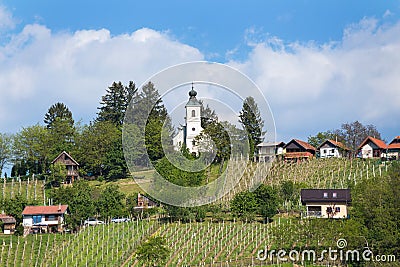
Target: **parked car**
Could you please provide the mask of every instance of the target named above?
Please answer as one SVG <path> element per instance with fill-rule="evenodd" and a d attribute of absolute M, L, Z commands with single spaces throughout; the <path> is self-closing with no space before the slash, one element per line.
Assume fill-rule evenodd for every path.
<path fill-rule="evenodd" d="M 132 220 L 129 218 L 114 218 L 110 221 L 115 223 L 128 222 Z"/>
<path fill-rule="evenodd" d="M 84 221 L 84 225 L 95 225 L 104 224 L 104 221 L 99 220 L 95 218 L 88 218 L 88 219 Z"/>

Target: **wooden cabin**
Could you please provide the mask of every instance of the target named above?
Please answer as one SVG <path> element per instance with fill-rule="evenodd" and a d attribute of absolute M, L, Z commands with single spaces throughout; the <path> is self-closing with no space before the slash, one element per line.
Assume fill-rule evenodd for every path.
<path fill-rule="evenodd" d="M 78 162 L 74 160 L 72 156 L 67 153 L 67 152 L 64 151 L 58 155 L 52 162 L 52 164 L 59 163 L 65 165 L 67 170 L 67 174 L 65 179 L 65 183 L 69 184 L 75 182 L 73 181 L 79 178 L 79 166 Z"/>
<path fill-rule="evenodd" d="M 5 214 L 0 214 L 0 220 L 2 223 L 2 229 L 4 234 L 14 234 L 16 225 L 16 219 L 12 216 Z"/>

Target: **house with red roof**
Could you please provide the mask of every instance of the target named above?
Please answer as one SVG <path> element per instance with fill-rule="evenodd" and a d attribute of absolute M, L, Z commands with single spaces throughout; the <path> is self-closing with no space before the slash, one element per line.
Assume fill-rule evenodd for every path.
<path fill-rule="evenodd" d="M 400 136 L 396 136 L 389 144 L 387 147 L 387 158 L 391 160 L 399 160 L 400 158 Z"/>
<path fill-rule="evenodd" d="M 59 205 L 47 206 L 26 206 L 22 213 L 23 219 L 24 233 L 35 233 L 42 232 L 46 233 L 51 232 L 59 232 L 63 231 L 65 219 L 68 209 L 68 205 L 63 205 Z"/>
<path fill-rule="evenodd" d="M 370 158 L 381 158 L 386 151 L 387 147 L 386 143 L 383 141 L 379 139 L 369 136 L 364 139 L 364 141 L 359 145 L 358 149 L 360 156 L 365 159 Z"/>
<path fill-rule="evenodd" d="M 295 161 L 303 159 L 308 159 L 314 157 L 316 151 L 315 147 L 314 147 L 308 143 L 297 139 L 293 139 L 289 142 L 283 147 L 284 151 L 284 159 L 287 160 L 293 160 Z"/>
<path fill-rule="evenodd" d="M 341 142 L 327 139 L 321 144 L 317 148 L 320 154 L 320 158 L 329 158 L 333 157 L 337 158 L 348 157 L 350 154 L 350 149 L 348 148 Z"/>

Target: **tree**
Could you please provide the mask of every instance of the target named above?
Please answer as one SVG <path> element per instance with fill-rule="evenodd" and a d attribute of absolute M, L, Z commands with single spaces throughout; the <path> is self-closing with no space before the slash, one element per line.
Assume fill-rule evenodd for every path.
<path fill-rule="evenodd" d="M 222 123 L 215 121 L 210 121 L 207 125 L 199 135 L 195 137 L 196 142 L 200 143 L 200 150 L 209 152 L 213 155 L 215 153 L 214 163 L 219 163 L 218 162 L 223 164 L 225 160 L 229 158 L 231 151 L 231 145 L 230 138 L 228 133 L 225 129 Z M 212 149 L 209 145 L 209 140 L 210 140 L 214 143 L 214 147 Z M 216 151 L 209 151 L 214 149 Z M 202 153 L 208 153 L 204 152 Z"/>
<path fill-rule="evenodd" d="M 49 130 L 50 129 L 54 126 L 53 124 L 56 120 L 63 121 L 68 123 L 70 127 L 74 127 L 74 119 L 73 121 L 72 113 L 64 103 L 58 102 L 57 103 L 53 105 L 49 108 L 47 113 L 45 114 L 44 121 L 44 122 Z"/>
<path fill-rule="evenodd" d="M 137 90 L 134 82 L 130 81 L 128 86 L 124 86 L 121 82 L 114 82 L 106 91 L 106 95 L 102 96 L 101 105 L 98 109 L 100 110 L 98 114 L 97 121 L 103 122 L 108 121 L 118 126 L 122 126 L 126 110 L 134 94 L 136 94 Z"/>
<path fill-rule="evenodd" d="M 204 108 L 204 104 L 202 100 L 199 100 L 199 101 L 201 105 L 201 126 L 203 129 L 207 128 L 207 127 L 210 123 L 214 123 L 218 122 L 218 117 L 215 111 L 210 108 L 208 104 Z"/>
<path fill-rule="evenodd" d="M 12 139 L 13 139 L 11 135 L 0 133 L 0 177 L 2 173 L 4 167 L 10 163 L 12 158 Z"/>
<path fill-rule="evenodd" d="M 167 246 L 165 239 L 159 236 L 150 236 L 148 240 L 139 246 L 136 251 L 136 257 L 141 264 L 144 264 L 144 266 L 163 266 L 168 258 L 170 253 L 170 251 Z"/>
<path fill-rule="evenodd" d="M 54 182 L 59 184 L 60 183 L 64 181 L 67 175 L 67 170 L 64 164 L 60 163 L 61 162 L 56 162 L 50 166 L 50 172 L 51 182 L 54 183 Z"/>
<path fill-rule="evenodd" d="M 142 155 L 139 155 L 137 162 L 144 166 L 148 165 L 147 158 L 154 162 L 164 157 L 164 149 L 171 151 L 173 150 L 172 143 L 172 137 L 174 133 L 170 118 L 159 94 L 153 83 L 150 82 L 143 86 L 141 92 L 133 96 L 134 105 L 132 114 L 129 114 L 129 121 L 137 126 L 140 132 L 144 132 L 145 142 L 144 147 L 138 147 L 138 150 L 143 151 Z M 148 157 L 143 154 L 147 153 L 144 151 L 147 150 Z"/>
<path fill-rule="evenodd" d="M 169 205 L 165 205 L 165 208 L 168 213 L 169 216 L 172 221 L 180 221 L 186 223 L 197 221 L 203 221 L 205 217 L 205 208 L 203 207 L 181 207 Z"/>
<path fill-rule="evenodd" d="M 95 211 L 96 211 L 93 198 L 94 192 L 93 190 L 86 181 L 81 180 L 74 183 L 72 187 L 61 187 L 51 192 L 51 198 L 53 198 L 54 203 L 58 203 L 67 204 L 69 207 L 69 212 L 66 216 L 66 224 L 73 229 L 78 229 L 82 222 L 84 220 L 95 215 Z"/>
<path fill-rule="evenodd" d="M 324 132 L 319 132 L 314 136 L 312 136 L 310 135 L 307 142 L 316 148 L 320 145 L 325 141 L 329 139 L 331 140 L 335 140 L 338 139 L 338 141 L 343 141 L 340 139 L 344 139 L 340 136 L 342 135 L 335 134 L 335 133 L 331 131 L 328 131 Z"/>
<path fill-rule="evenodd" d="M 277 213 L 278 203 L 278 196 L 276 191 L 270 186 L 269 186 L 262 184 L 254 191 L 255 197 L 256 195 L 257 204 L 259 211 L 259 212 L 263 217 L 266 221 L 270 219 Z"/>
<path fill-rule="evenodd" d="M 354 219 L 364 225 L 368 231 L 366 239 L 371 240 L 370 246 L 374 247 L 374 253 L 398 254 L 400 250 L 400 235 L 399 206 L 400 202 L 398 196 L 400 192 L 400 166 L 397 162 L 390 166 L 389 173 L 385 175 L 377 177 L 373 177 L 367 180 L 363 180 L 355 185 L 352 195 L 354 204 L 352 213 Z"/>
<path fill-rule="evenodd" d="M 339 132 L 345 143 L 348 147 L 354 151 L 356 151 L 358 147 L 361 143 L 367 136 L 371 136 L 377 138 L 377 139 L 381 139 L 381 135 L 378 131 L 375 126 L 370 124 L 365 126 L 361 123 L 358 121 L 354 121 L 356 122 L 342 124 L 341 129 Z"/>
<path fill-rule="evenodd" d="M 103 122 L 96 122 L 84 127 L 81 133 L 76 138 L 76 147 L 74 153 L 78 162 L 80 162 L 82 171 L 96 175 L 105 176 L 103 177 L 112 179 L 112 178 L 124 176 L 127 168 L 124 160 L 123 159 L 121 135 L 121 129 L 108 120 Z"/>
<path fill-rule="evenodd" d="M 204 170 L 205 168 L 200 161 L 187 161 L 186 159 L 179 156 L 178 152 L 175 152 L 168 157 L 163 157 L 162 159 L 158 160 L 155 166 L 157 173 L 161 175 L 165 179 L 174 184 L 188 187 L 192 186 L 193 187 L 201 185 L 205 181 L 206 175 Z M 200 171 L 190 171 L 191 170 L 202 170 Z M 189 171 L 184 171 L 188 169 Z"/>
<path fill-rule="evenodd" d="M 48 136 L 50 145 L 50 157 L 53 158 L 57 156 L 60 152 L 65 151 L 71 152 L 69 151 L 73 148 L 75 132 L 74 121 L 72 115 L 72 113 L 67 106 L 63 103 L 58 102 L 50 107 L 44 117 L 44 121 L 46 125 L 46 128 L 49 132 Z"/>
<path fill-rule="evenodd" d="M 99 198 L 96 203 L 96 206 L 99 213 L 103 218 L 110 218 L 122 216 L 124 212 L 124 206 L 123 201 L 125 197 L 123 193 L 120 192 L 118 185 L 110 184 L 103 189 L 100 194 Z"/>
<path fill-rule="evenodd" d="M 51 150 L 53 144 L 51 142 L 50 133 L 45 126 L 35 125 L 23 129 L 18 133 L 14 135 L 13 145 L 14 157 L 14 165 L 26 164 L 26 169 L 31 173 L 42 173 L 42 171 L 46 171 L 53 154 Z"/>
<path fill-rule="evenodd" d="M 249 156 L 251 160 L 254 156 L 254 153 L 258 144 L 262 142 L 264 133 L 263 131 L 264 121 L 262 120 L 260 110 L 259 112 L 258 106 L 253 97 L 248 97 L 244 100 L 242 109 L 239 115 L 239 122 L 241 122 L 248 135 L 249 147 Z"/>
<path fill-rule="evenodd" d="M 246 190 L 235 195 L 230 204 L 231 211 L 233 215 L 247 221 L 251 221 L 254 220 L 257 211 L 259 207 L 258 206 L 257 200 L 255 194 Z"/>

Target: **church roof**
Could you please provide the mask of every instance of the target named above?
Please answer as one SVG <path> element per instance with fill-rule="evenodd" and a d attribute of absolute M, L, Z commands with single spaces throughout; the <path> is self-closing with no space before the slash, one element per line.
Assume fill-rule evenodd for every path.
<path fill-rule="evenodd" d="M 189 100 L 186 105 L 185 107 L 190 106 L 201 106 L 201 104 L 197 99 L 196 97 L 197 93 L 194 89 L 193 85 L 192 83 L 192 88 L 190 92 L 189 90 L 189 96 L 190 96 Z"/>

